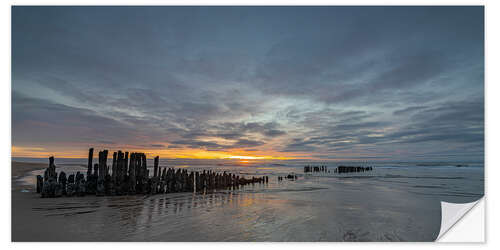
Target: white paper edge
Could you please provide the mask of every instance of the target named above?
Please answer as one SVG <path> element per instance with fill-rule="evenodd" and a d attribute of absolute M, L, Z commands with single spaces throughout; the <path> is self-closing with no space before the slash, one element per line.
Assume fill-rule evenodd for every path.
<path fill-rule="evenodd" d="M 474 202 L 468 203 L 455 203 L 441 202 L 441 209 L 442 213 L 441 220 L 441 226 L 439 235 L 436 240 L 438 242 L 484 242 L 484 197 Z"/>

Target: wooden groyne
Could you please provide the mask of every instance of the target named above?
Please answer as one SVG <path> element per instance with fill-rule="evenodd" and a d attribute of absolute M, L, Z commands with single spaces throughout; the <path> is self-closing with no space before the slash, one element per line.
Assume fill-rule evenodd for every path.
<path fill-rule="evenodd" d="M 371 171 L 374 169 L 371 167 L 353 166 L 338 166 L 334 171 L 334 173 L 342 173 L 359 172 Z"/>
<path fill-rule="evenodd" d="M 362 172 L 369 171 L 373 170 L 373 167 L 352 166 L 351 166 L 337 166 L 339 167 L 335 168 L 334 173 L 343 173 L 358 172 Z M 314 166 L 306 165 L 308 166 L 304 166 L 304 173 L 319 172 L 326 172 L 330 173 L 327 166 Z"/>
<path fill-rule="evenodd" d="M 153 172 L 151 176 L 147 167 L 147 159 L 144 153 L 133 153 L 118 151 L 113 153 L 113 159 L 111 167 L 107 165 L 108 150 L 100 151 L 98 155 L 98 163 L 93 164 L 93 148 L 89 149 L 87 172 L 85 175 L 79 171 L 75 174 L 68 175 L 62 170 L 58 175 L 54 161 L 54 157 L 49 157 L 49 165 L 43 176 L 37 175 L 36 190 L 43 198 L 50 197 L 95 195 L 102 196 L 146 194 L 157 194 L 183 192 L 200 192 L 218 189 L 235 189 L 245 185 L 257 183 L 268 183 L 268 176 L 247 178 L 226 172 L 218 173 L 210 170 L 206 171 L 188 171 L 184 169 L 167 168 L 159 166 L 159 156 L 155 156 Z"/>
<path fill-rule="evenodd" d="M 304 166 L 304 173 L 313 172 L 329 172 L 327 168 L 327 166 L 311 166 L 307 165 L 309 166 Z"/>
<path fill-rule="evenodd" d="M 298 176 L 297 175 L 292 173 L 293 174 L 289 174 L 285 176 L 278 176 L 278 181 L 283 181 L 284 179 L 293 180 L 297 180 L 298 178 Z"/>

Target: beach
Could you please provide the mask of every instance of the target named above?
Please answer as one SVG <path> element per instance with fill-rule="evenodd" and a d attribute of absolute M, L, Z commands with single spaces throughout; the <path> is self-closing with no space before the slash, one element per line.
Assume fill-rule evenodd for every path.
<path fill-rule="evenodd" d="M 174 193 L 170 194 L 98 197 L 94 196 L 51 198 L 42 199 L 34 191 L 32 179 L 48 164 L 28 164 L 15 162 L 17 180 L 13 179 L 12 202 L 12 241 L 19 241 L 323 241 L 433 241 L 439 233 L 441 216 L 440 201 L 457 202 L 469 202 L 479 199 L 484 194 L 484 168 L 480 166 L 461 167 L 442 165 L 379 164 L 371 172 L 341 174 L 327 173 L 307 174 L 301 173 L 302 165 L 285 164 L 281 165 L 271 163 L 250 165 L 183 165 L 176 166 L 194 170 L 205 169 L 223 170 L 250 176 L 271 175 L 269 183 L 252 185 L 236 190 L 218 190 L 206 193 Z M 57 167 L 68 172 L 85 170 L 84 164 L 62 164 Z M 299 176 L 298 180 L 277 182 L 277 177 L 292 172 Z"/>
<path fill-rule="evenodd" d="M 35 191 L 34 187 L 31 183 L 24 181 L 25 178 L 30 180 L 31 176 L 30 173 L 37 170 L 41 171 L 48 166 L 46 164 L 38 162 L 27 162 L 11 161 L 11 179 L 13 195 L 17 192 L 21 192 L 22 190 L 34 192 Z"/>

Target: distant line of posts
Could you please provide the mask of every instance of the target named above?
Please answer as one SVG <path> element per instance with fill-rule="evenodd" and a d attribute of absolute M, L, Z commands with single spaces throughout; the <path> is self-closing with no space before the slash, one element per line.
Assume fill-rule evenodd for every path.
<path fill-rule="evenodd" d="M 358 172 L 362 172 L 369 171 L 373 170 L 373 167 L 369 166 L 370 167 L 354 166 L 337 166 L 339 167 L 335 168 L 334 173 L 343 173 Z M 326 172 L 330 173 L 330 172 L 327 167 L 328 166 L 312 166 L 306 165 L 308 166 L 304 166 L 304 173 L 313 172 Z"/>
<path fill-rule="evenodd" d="M 304 171 L 305 173 L 310 172 L 327 172 L 328 170 L 327 171 L 327 166 L 312 166 L 306 165 L 308 166 L 304 166 Z"/>

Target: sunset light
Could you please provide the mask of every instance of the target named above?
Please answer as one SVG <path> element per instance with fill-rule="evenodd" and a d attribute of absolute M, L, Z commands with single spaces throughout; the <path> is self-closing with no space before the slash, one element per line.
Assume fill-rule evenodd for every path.
<path fill-rule="evenodd" d="M 227 158 L 231 159 L 235 159 L 250 160 L 261 159 L 265 159 L 265 157 L 261 157 L 247 156 L 231 156 Z"/>

